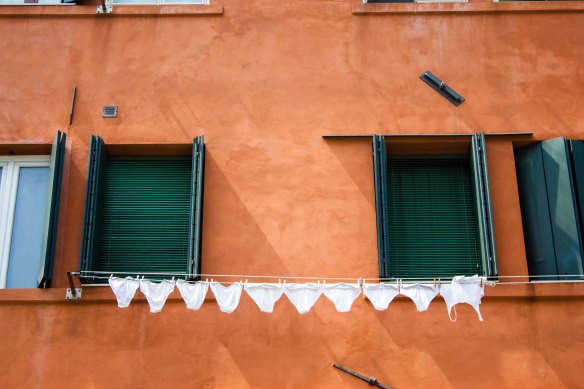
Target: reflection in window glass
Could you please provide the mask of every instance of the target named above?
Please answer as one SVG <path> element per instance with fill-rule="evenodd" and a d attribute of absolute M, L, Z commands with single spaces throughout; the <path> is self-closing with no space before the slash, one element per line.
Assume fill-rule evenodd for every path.
<path fill-rule="evenodd" d="M 19 176 L 13 225 L 6 285 L 7 288 L 37 288 L 38 277 L 42 255 L 41 254 L 48 194 L 49 167 L 21 167 Z"/>

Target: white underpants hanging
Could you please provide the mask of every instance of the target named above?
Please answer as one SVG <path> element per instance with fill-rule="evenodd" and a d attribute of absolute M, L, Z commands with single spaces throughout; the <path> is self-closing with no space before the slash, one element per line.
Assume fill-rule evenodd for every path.
<path fill-rule="evenodd" d="M 247 293 L 254 301 L 260 309 L 260 311 L 269 313 L 273 312 L 274 305 L 281 297 L 283 293 L 283 289 L 282 285 L 278 284 L 260 283 L 246 283 L 244 288 Z"/>
<path fill-rule="evenodd" d="M 484 293 L 484 284 L 487 278 L 475 276 L 471 277 L 459 276 L 454 277 L 451 284 L 445 284 L 441 286 L 440 292 L 446 303 L 450 320 L 453 322 L 457 320 L 457 314 L 455 305 L 461 303 L 466 303 L 472 306 L 477 313 L 480 321 L 484 321 L 480 311 L 479 306 Z M 454 320 L 452 317 L 452 308 L 454 308 Z"/>
<path fill-rule="evenodd" d="M 323 287 L 321 284 L 311 283 L 300 284 L 294 283 L 289 284 L 284 284 L 283 288 L 285 294 L 301 315 L 302 314 L 309 312 L 312 307 L 323 293 Z"/>
<path fill-rule="evenodd" d="M 324 295 L 330 300 L 334 303 L 335 307 L 338 312 L 348 312 L 356 298 L 361 294 L 361 288 L 359 284 L 355 284 L 337 283 L 339 284 L 324 285 Z"/>
<path fill-rule="evenodd" d="M 391 302 L 399 293 L 399 289 L 397 285 L 395 285 L 380 283 L 382 284 L 364 284 L 364 293 L 368 299 L 369 299 L 376 310 L 386 310 Z"/>
<path fill-rule="evenodd" d="M 149 304 L 151 313 L 157 313 L 161 311 L 168 297 L 173 291 L 175 285 L 173 281 L 164 280 L 159 283 L 155 283 L 148 280 L 140 280 L 140 290 L 145 296 Z"/>
<path fill-rule="evenodd" d="M 139 288 L 140 284 L 139 280 L 130 277 L 124 278 L 111 277 L 108 281 L 111 288 L 116 297 L 118 304 L 118 308 L 127 308 L 132 300 L 134 296 L 137 289 Z"/>
<path fill-rule="evenodd" d="M 221 311 L 229 314 L 233 312 L 237 307 L 239 303 L 243 287 L 242 283 L 234 283 L 228 286 L 224 286 L 218 282 L 213 282 L 209 284 L 215 297 L 219 307 Z"/>
<path fill-rule="evenodd" d="M 209 286 L 209 282 L 203 282 L 189 283 L 183 280 L 178 280 L 176 285 L 179 290 L 182 297 L 188 309 L 195 310 L 199 310 L 204 302 Z"/>
<path fill-rule="evenodd" d="M 415 304 L 418 312 L 423 312 L 427 310 L 431 302 L 438 293 L 438 289 L 432 285 L 422 284 L 411 284 L 407 285 L 402 285 L 400 289 L 400 293 L 410 298 Z"/>

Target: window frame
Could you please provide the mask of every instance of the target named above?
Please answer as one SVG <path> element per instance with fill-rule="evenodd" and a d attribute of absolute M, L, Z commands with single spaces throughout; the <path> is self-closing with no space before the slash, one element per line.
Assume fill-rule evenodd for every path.
<path fill-rule="evenodd" d="M 477 226 L 479 230 L 479 236 L 483 269 L 483 275 L 494 277 L 498 275 L 494 229 L 493 225 L 485 141 L 484 134 L 460 134 L 461 137 L 470 136 L 470 145 L 469 160 L 471 171 L 471 178 L 474 189 L 475 203 L 477 210 Z M 373 135 L 373 154 L 377 232 L 379 271 L 379 277 L 383 279 L 396 278 L 391 274 L 390 265 L 389 244 L 390 240 L 389 231 L 389 222 L 387 213 L 388 207 L 388 194 L 387 185 L 388 163 L 386 135 Z M 443 139 L 434 144 L 447 143 Z"/>
<path fill-rule="evenodd" d="M 2 176 L 0 182 L 0 241 L 2 249 L 0 252 L 0 289 L 4 289 L 6 286 L 14 220 L 16 205 L 16 200 L 20 176 L 20 169 L 28 167 L 44 167 L 49 168 L 50 175 L 50 164 L 51 160 L 50 155 L 32 155 L 30 156 L 0 156 L 0 167 L 2 167 Z M 47 204 L 47 210 L 48 212 L 51 204 Z"/>
<path fill-rule="evenodd" d="M 90 275 L 97 272 L 96 264 L 99 259 L 96 252 L 96 248 L 99 220 L 99 215 L 101 211 L 101 190 L 105 184 L 104 178 L 108 155 L 108 149 L 101 137 L 93 135 L 91 139 L 90 146 L 83 224 L 82 238 L 79 269 L 88 275 L 87 279 L 91 279 Z M 185 258 L 185 272 L 179 274 L 199 274 L 201 266 L 202 242 L 202 233 L 204 177 L 204 165 L 205 153 L 204 136 L 193 138 L 191 153 L 192 158 L 189 207 L 191 211 L 189 215 L 189 229 L 187 258 Z M 146 270 L 144 272 L 161 275 L 164 273 L 157 273 Z M 120 156 L 128 154 L 122 153 L 115 153 Z M 189 276 L 189 280 L 199 278 Z M 113 274 L 123 274 L 114 272 Z M 146 156 L 149 154 L 140 154 Z"/>

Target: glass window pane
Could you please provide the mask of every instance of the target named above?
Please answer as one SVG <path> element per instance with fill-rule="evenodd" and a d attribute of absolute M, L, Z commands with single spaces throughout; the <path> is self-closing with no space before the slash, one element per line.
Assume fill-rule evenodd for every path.
<path fill-rule="evenodd" d="M 6 288 L 32 288 L 37 287 L 38 278 L 41 262 L 41 256 L 43 232 L 45 225 L 45 215 L 47 207 L 49 172 L 49 167 L 24 167 L 20 169 L 11 241 Z"/>

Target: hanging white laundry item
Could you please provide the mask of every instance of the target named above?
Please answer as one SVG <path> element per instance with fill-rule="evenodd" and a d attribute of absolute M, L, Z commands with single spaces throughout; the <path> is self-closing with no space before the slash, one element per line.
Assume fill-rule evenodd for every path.
<path fill-rule="evenodd" d="M 359 284 L 337 283 L 339 284 L 324 285 L 324 295 L 330 300 L 334 303 L 335 307 L 338 312 L 348 312 L 356 298 L 361 294 L 361 288 Z"/>
<path fill-rule="evenodd" d="M 415 304 L 418 312 L 423 312 L 427 310 L 431 302 L 438 293 L 438 290 L 435 286 L 427 284 L 410 284 L 406 285 L 402 285 L 400 289 L 400 293 L 410 298 Z"/>
<path fill-rule="evenodd" d="M 199 310 L 204 302 L 209 286 L 209 282 L 203 282 L 189 283 L 183 280 L 178 280 L 176 285 L 179 290 L 182 297 L 188 309 L 195 310 Z"/>
<path fill-rule="evenodd" d="M 118 304 L 118 308 L 127 308 L 132 300 L 134 296 L 137 289 L 139 288 L 140 284 L 139 280 L 130 278 L 132 277 L 122 278 L 113 277 L 108 280 L 108 282 L 111 288 L 116 297 Z"/>
<path fill-rule="evenodd" d="M 284 284 L 283 289 L 284 289 L 284 293 L 300 314 L 304 314 L 310 311 L 312 307 L 323 293 L 323 287 L 321 284 L 313 283 L 306 283 L 302 284 L 294 283 L 289 284 Z"/>
<path fill-rule="evenodd" d="M 480 321 L 484 321 L 480 311 L 479 306 L 484 293 L 484 285 L 486 281 L 486 277 L 479 277 L 476 275 L 471 277 L 459 276 L 454 277 L 451 284 L 445 284 L 441 286 L 440 292 L 446 303 L 450 320 L 454 322 L 457 320 L 457 314 L 455 305 L 461 303 L 466 303 L 472 306 L 477 313 Z M 452 317 L 452 308 L 454 308 L 454 320 Z"/>
<path fill-rule="evenodd" d="M 281 284 L 259 283 L 246 283 L 244 288 L 247 293 L 254 301 L 260 309 L 260 311 L 269 313 L 273 312 L 274 305 L 281 297 L 284 291 Z"/>
<path fill-rule="evenodd" d="M 221 311 L 229 314 L 233 312 L 237 307 L 239 303 L 243 287 L 242 283 L 234 283 L 228 286 L 224 286 L 218 282 L 211 282 L 210 285 L 212 291 L 215 297 Z"/>
<path fill-rule="evenodd" d="M 391 302 L 399 293 L 399 287 L 395 285 L 381 283 L 379 284 L 365 284 L 363 288 L 365 296 L 369 299 L 376 310 L 386 310 Z"/>
<path fill-rule="evenodd" d="M 148 280 L 140 280 L 140 290 L 145 296 L 149 304 L 151 313 L 157 313 L 161 311 L 167 299 L 170 294 L 174 289 L 175 283 L 172 281 L 164 280 L 159 283 L 155 283 Z"/>

